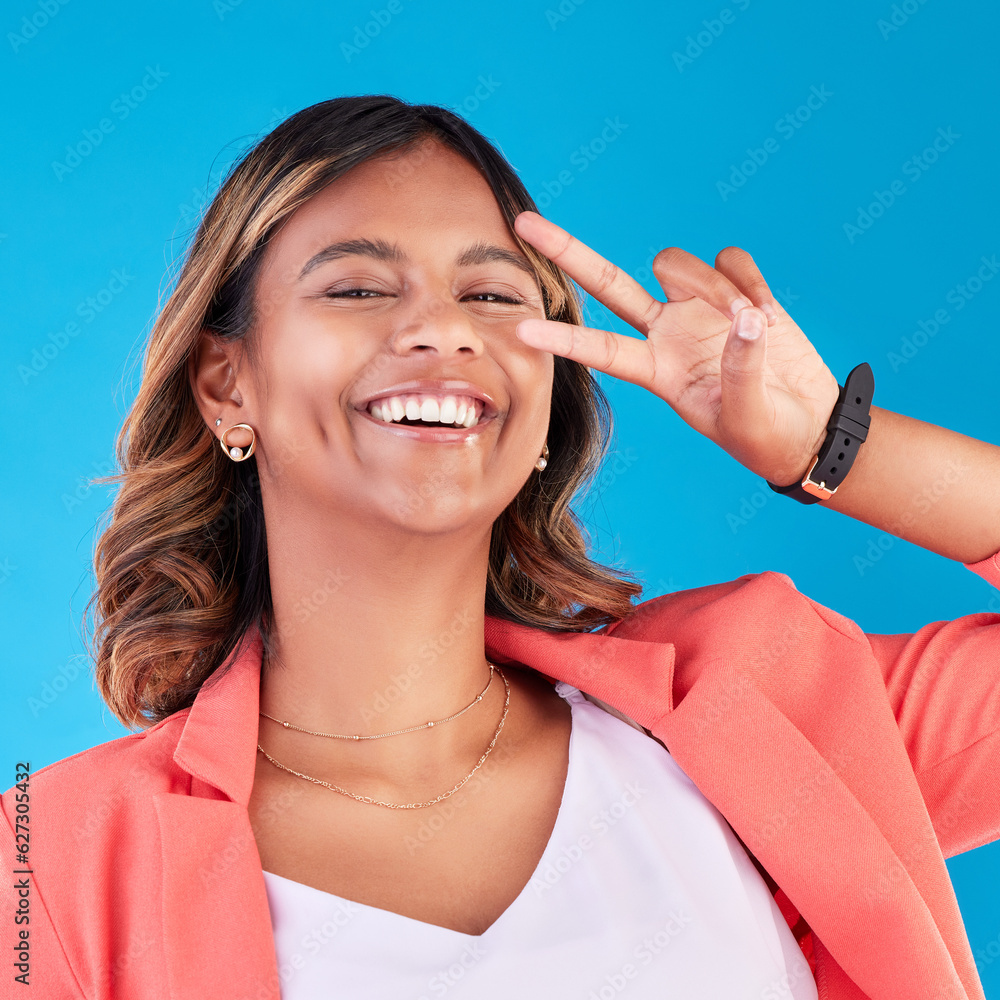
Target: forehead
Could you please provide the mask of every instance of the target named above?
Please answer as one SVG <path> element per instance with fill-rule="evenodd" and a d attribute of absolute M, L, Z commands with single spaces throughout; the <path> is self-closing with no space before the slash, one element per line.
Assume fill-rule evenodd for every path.
<path fill-rule="evenodd" d="M 411 256 L 419 253 L 421 245 L 429 252 L 478 238 L 515 250 L 519 249 L 487 181 L 475 166 L 459 154 L 435 141 L 426 141 L 409 150 L 379 156 L 358 165 L 334 181 L 298 209 L 281 228 L 268 251 L 270 259 L 303 260 L 333 240 L 354 237 L 381 238 L 392 242 L 407 243 Z"/>

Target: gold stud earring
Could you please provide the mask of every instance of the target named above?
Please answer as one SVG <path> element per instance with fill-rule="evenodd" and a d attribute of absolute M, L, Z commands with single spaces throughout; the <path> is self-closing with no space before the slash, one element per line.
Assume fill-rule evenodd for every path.
<path fill-rule="evenodd" d="M 549 454 L 547 443 L 543 445 L 543 452 L 535 464 L 535 468 L 540 471 L 544 470 L 547 465 Z"/>
<path fill-rule="evenodd" d="M 224 453 L 232 460 L 238 462 L 248 459 L 253 454 L 255 447 L 256 439 L 255 430 L 249 425 L 244 423 L 240 423 L 227 428 L 220 438 L 220 445 Z M 243 429 L 251 431 L 252 439 L 250 445 L 246 450 L 237 446 L 228 446 L 226 442 L 226 435 L 234 429 Z"/>

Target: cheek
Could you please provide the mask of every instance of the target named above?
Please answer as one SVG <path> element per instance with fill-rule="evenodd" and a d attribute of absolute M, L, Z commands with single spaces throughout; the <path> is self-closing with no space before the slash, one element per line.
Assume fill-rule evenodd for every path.
<path fill-rule="evenodd" d="M 267 367 L 270 393 L 276 395 L 279 391 L 288 405 L 318 403 L 342 407 L 344 393 L 349 383 L 357 380 L 373 351 L 374 334 L 359 328 L 354 324 L 326 316 L 313 303 L 311 308 L 289 309 L 272 328 L 272 348 Z"/>
<path fill-rule="evenodd" d="M 370 341 L 344 330 L 335 331 L 314 316 L 301 315 L 285 317 L 268 325 L 262 361 L 263 377 L 259 380 L 260 408 L 267 432 L 269 462 L 276 451 L 276 464 L 286 464 L 289 458 L 316 448 L 328 447 L 333 439 L 347 436 L 347 389 L 370 362 Z"/>
<path fill-rule="evenodd" d="M 512 384 L 518 387 L 519 410 L 530 428 L 527 433 L 540 433 L 547 426 L 550 410 L 554 370 L 554 356 L 547 352 L 543 352 L 527 347 L 525 352 L 512 356 L 508 370 Z"/>

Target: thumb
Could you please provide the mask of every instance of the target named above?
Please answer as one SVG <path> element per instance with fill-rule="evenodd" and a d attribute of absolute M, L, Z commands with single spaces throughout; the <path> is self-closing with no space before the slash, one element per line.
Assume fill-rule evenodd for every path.
<path fill-rule="evenodd" d="M 771 435 L 774 413 L 765 382 L 767 316 L 758 307 L 745 307 L 736 314 L 722 353 L 720 374 L 721 392 L 719 423 L 724 436 L 734 443 L 738 442 L 751 451 L 756 451 L 767 442 Z"/>

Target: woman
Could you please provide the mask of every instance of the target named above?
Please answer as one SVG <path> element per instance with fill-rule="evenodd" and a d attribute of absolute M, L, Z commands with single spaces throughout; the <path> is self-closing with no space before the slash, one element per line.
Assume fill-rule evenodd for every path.
<path fill-rule="evenodd" d="M 740 249 L 724 249 L 713 267 L 674 247 L 653 264 L 666 304 L 538 213 L 512 169 L 485 138 L 448 110 L 368 95 L 327 101 L 292 116 L 242 158 L 210 206 L 151 338 L 142 385 L 119 439 L 122 484 L 96 553 L 96 680 L 115 715 L 140 731 L 48 766 L 1 800 L 14 842 L 21 803 L 30 803 L 33 838 L 11 906 L 29 914 L 16 969 L 46 998 L 495 996 L 880 997 L 983 997 L 943 858 L 1000 837 L 998 617 L 983 613 L 929 625 L 915 635 L 874 635 L 798 593 L 788 576 L 767 572 L 634 605 L 635 580 L 590 560 L 569 500 L 597 468 L 610 431 L 606 404 L 588 366 L 645 387 L 773 487 L 822 503 L 954 559 L 1000 586 L 1000 449 L 850 398 Z M 818 481 L 805 476 L 828 441 L 827 421 L 848 410 L 859 429 L 849 474 Z M 584 329 L 571 278 L 637 329 L 644 340 Z M 918 514 L 912 498 L 950 476 Z"/>

